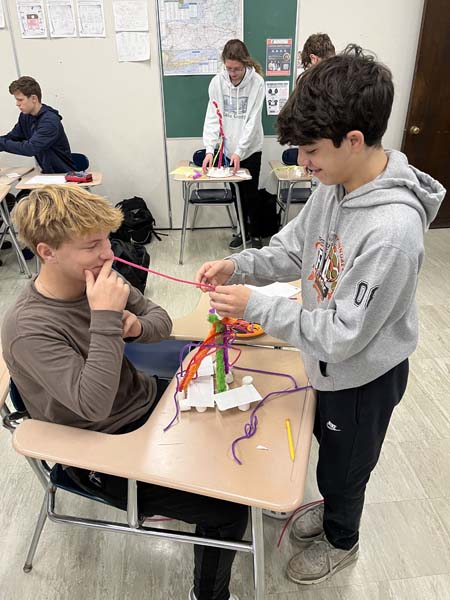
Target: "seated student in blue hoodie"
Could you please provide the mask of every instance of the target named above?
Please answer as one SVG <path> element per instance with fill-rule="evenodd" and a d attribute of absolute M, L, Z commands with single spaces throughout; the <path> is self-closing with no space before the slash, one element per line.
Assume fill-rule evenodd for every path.
<path fill-rule="evenodd" d="M 378 459 L 392 413 L 404 394 L 408 377 L 408 359 L 418 344 L 418 322 L 415 296 L 419 273 L 424 257 L 424 233 L 435 217 L 446 192 L 441 183 L 410 165 L 402 152 L 383 150 L 382 141 L 391 111 L 394 89 L 390 70 L 353 44 L 337 57 L 325 59 L 303 74 L 278 119 L 279 142 L 299 146 L 299 161 L 321 182 L 299 215 L 274 236 L 268 248 L 246 250 L 227 259 L 205 263 L 197 273 L 197 281 L 218 286 L 210 294 L 212 306 L 223 316 L 232 316 L 260 323 L 268 333 L 300 349 L 311 384 L 318 394 L 314 433 L 320 445 L 316 479 L 325 502 L 301 511 L 292 526 L 292 536 L 302 543 L 302 550 L 292 557 L 286 570 L 290 579 L 302 585 L 322 582 L 358 558 L 360 521 L 363 509 L 366 485 Z M 266 284 L 275 280 L 288 282 L 302 277 L 302 305 L 280 297 L 269 297 L 236 283 Z"/>
<path fill-rule="evenodd" d="M 75 168 L 71 158 L 71 152 L 69 143 L 62 124 L 62 118 L 56 110 L 49 106 L 41 103 L 42 96 L 40 86 L 34 78 L 28 76 L 24 76 L 10 83 L 9 92 L 15 97 L 17 106 L 21 112 L 18 122 L 10 132 L 0 137 L 0 151 L 3 151 L 24 156 L 34 156 L 43 172 L 47 174 L 68 172 Z"/>

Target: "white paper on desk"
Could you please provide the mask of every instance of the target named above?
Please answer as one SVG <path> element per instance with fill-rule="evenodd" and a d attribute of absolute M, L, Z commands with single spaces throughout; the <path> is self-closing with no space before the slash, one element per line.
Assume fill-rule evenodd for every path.
<path fill-rule="evenodd" d="M 47 27 L 43 3 L 42 1 L 33 2 L 32 0 L 16 0 L 19 24 L 20 24 L 21 32 L 23 38 L 47 38 Z"/>
<path fill-rule="evenodd" d="M 57 185 L 66 183 L 64 175 L 37 175 L 26 181 L 26 184 L 34 185 L 35 184 L 50 184 Z"/>
<path fill-rule="evenodd" d="M 149 27 L 147 5 L 147 0 L 113 0 L 113 8 L 116 32 L 125 31 L 148 31 Z"/>
<path fill-rule="evenodd" d="M 120 32 L 116 34 L 116 42 L 118 58 L 119 62 L 136 61 L 145 61 L 150 59 L 150 53 L 149 32 Z"/>
<path fill-rule="evenodd" d="M 8 173 L 7 172 L 6 177 L 11 178 L 20 178 L 21 176 L 20 174 L 16 173 Z"/>
<path fill-rule="evenodd" d="M 80 37 L 105 37 L 105 25 L 103 5 L 103 0 L 78 0 L 78 24 Z"/>
<path fill-rule="evenodd" d="M 276 282 L 265 286 L 260 287 L 251 285 L 245 285 L 250 289 L 254 290 L 264 295 L 272 297 L 286 297 L 288 298 L 300 292 L 300 288 L 294 286 L 288 283 Z"/>
<path fill-rule="evenodd" d="M 244 170 L 246 169 L 240 169 L 236 172 L 236 176 L 241 178 L 244 179 L 251 179 L 251 175 Z"/>
<path fill-rule="evenodd" d="M 242 405 L 261 400 L 263 398 L 252 384 L 248 384 L 225 391 L 214 395 L 214 399 L 220 411 L 222 411 L 237 407 Z"/>
<path fill-rule="evenodd" d="M 52 38 L 67 37 L 76 37 L 77 34 L 73 0 L 47 0 L 47 4 L 49 23 L 50 35 Z"/>
<path fill-rule="evenodd" d="M 192 407 L 214 407 L 214 382 L 213 377 L 209 376 L 205 377 L 197 377 L 197 379 L 191 381 L 187 389 L 187 404 Z"/>
<path fill-rule="evenodd" d="M 5 20 L 3 7 L 2 0 L 0 0 L 0 28 L 5 28 Z"/>

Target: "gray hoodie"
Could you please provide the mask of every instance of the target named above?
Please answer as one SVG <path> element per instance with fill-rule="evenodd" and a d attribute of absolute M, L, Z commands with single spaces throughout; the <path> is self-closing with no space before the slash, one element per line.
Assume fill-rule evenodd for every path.
<path fill-rule="evenodd" d="M 254 153 L 262 150 L 264 136 L 261 115 L 264 98 L 264 79 L 251 67 L 247 67 L 245 76 L 237 87 L 232 84 L 225 67 L 211 81 L 209 87 L 209 101 L 204 124 L 203 135 L 203 141 L 207 153 L 214 153 L 214 149 L 219 143 L 219 122 L 212 101 L 216 101 L 223 116 L 223 126 L 225 137 L 225 148 L 227 158 L 236 153 L 242 161 Z"/>
<path fill-rule="evenodd" d="M 245 282 L 262 285 L 275 280 L 290 281 L 302 277 L 302 306 L 286 298 L 271 298 L 252 291 L 244 317 L 248 320 L 259 322 L 269 334 L 287 341 L 301 350 L 307 372 L 313 387 L 319 390 L 337 390 L 360 386 L 377 378 L 408 357 L 416 348 L 418 337 L 418 323 L 415 296 L 419 272 L 424 256 L 423 235 L 436 215 L 445 194 L 443 186 L 431 177 L 409 165 L 406 156 L 397 151 L 387 151 L 389 159 L 386 169 L 377 178 L 346 195 L 342 186 L 319 186 L 298 216 L 272 238 L 270 246 L 259 250 L 247 250 L 231 257 L 237 267 L 229 283 Z"/>

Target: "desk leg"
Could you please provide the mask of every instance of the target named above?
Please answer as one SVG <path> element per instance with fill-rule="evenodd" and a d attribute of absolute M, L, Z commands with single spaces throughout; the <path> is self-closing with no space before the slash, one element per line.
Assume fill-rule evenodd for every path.
<path fill-rule="evenodd" d="M 184 205 L 183 212 L 182 230 L 181 237 L 181 244 L 180 249 L 179 264 L 183 264 L 184 248 L 185 241 L 186 235 L 187 222 L 189 203 L 189 197 L 191 185 L 186 182 L 182 182 L 182 193 Z"/>
<path fill-rule="evenodd" d="M 253 558 L 254 574 L 255 600 L 264 600 L 265 594 L 264 565 L 264 544 L 262 508 L 251 507 L 252 535 L 254 550 Z"/>
<path fill-rule="evenodd" d="M 28 278 L 32 277 L 30 270 L 21 250 L 11 223 L 10 218 L 9 211 L 6 204 L 6 200 L 3 200 L 0 204 L 0 215 L 4 222 L 5 230 L 9 232 L 10 237 L 16 253 L 17 258 L 21 272 L 26 274 Z"/>
<path fill-rule="evenodd" d="M 246 233 L 244 223 L 243 213 L 242 208 L 240 196 L 238 183 L 234 182 L 230 182 L 234 185 L 236 196 L 236 203 L 237 207 L 238 219 L 240 229 L 240 233 L 242 237 L 244 251 L 246 248 Z"/>

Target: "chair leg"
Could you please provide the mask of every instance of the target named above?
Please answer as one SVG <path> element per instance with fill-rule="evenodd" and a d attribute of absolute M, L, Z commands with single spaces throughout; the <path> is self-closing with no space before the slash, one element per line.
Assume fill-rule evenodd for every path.
<path fill-rule="evenodd" d="M 236 198 L 236 202 L 238 218 L 240 233 L 242 237 L 244 251 L 246 248 L 246 232 L 245 230 L 243 214 L 239 190 L 237 183 L 231 182 L 235 185 Z"/>
<path fill-rule="evenodd" d="M 195 205 L 194 213 L 191 228 L 191 230 L 194 230 L 195 228 L 195 224 L 199 207 L 198 205 Z"/>
<path fill-rule="evenodd" d="M 47 518 L 47 494 L 45 494 L 34 533 L 33 536 L 23 569 L 25 573 L 29 573 L 32 569 L 32 564 L 34 557 L 40 538 L 43 528 Z"/>
<path fill-rule="evenodd" d="M 184 196 L 184 205 L 182 226 L 181 243 L 179 260 L 179 264 L 183 264 L 184 246 L 185 242 L 187 221 L 189 204 L 189 199 L 190 187 L 188 184 L 184 184 L 183 188 Z"/>
<path fill-rule="evenodd" d="M 231 210 L 229 205 L 226 205 L 227 212 L 228 214 L 232 229 L 236 229 L 236 225 L 234 223 Z"/>
<path fill-rule="evenodd" d="M 285 212 L 283 216 L 283 224 L 282 222 L 283 227 L 287 224 L 288 220 L 291 201 L 292 193 L 295 184 L 291 183 L 289 187 L 289 188 L 286 200 Z"/>

